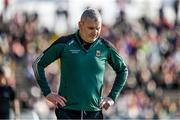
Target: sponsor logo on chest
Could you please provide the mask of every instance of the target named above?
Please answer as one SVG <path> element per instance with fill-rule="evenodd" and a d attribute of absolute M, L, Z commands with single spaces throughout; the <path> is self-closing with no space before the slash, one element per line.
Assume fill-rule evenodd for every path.
<path fill-rule="evenodd" d="M 74 50 L 69 50 L 72 54 L 76 54 L 80 52 L 80 50 L 76 49 L 72 49 Z"/>

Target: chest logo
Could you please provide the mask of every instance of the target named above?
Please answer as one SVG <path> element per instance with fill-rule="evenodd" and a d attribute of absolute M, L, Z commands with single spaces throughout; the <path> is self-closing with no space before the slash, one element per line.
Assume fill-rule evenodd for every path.
<path fill-rule="evenodd" d="M 102 56 L 101 55 L 101 54 L 100 50 L 96 50 L 96 57 Z"/>
<path fill-rule="evenodd" d="M 76 54 L 80 52 L 80 50 L 71 50 L 69 51 L 73 54 Z"/>

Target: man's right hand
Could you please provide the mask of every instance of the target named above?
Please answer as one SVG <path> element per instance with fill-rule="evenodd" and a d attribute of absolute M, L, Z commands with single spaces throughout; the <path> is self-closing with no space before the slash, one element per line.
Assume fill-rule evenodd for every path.
<path fill-rule="evenodd" d="M 47 95 L 46 98 L 48 100 L 53 103 L 53 104 L 57 106 L 58 105 L 62 106 L 63 107 L 67 104 L 65 104 L 67 101 L 64 97 L 59 95 L 56 93 L 51 93 Z"/>

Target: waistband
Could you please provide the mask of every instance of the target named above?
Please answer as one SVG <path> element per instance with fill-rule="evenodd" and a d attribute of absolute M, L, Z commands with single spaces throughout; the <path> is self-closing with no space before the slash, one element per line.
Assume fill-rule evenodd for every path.
<path fill-rule="evenodd" d="M 61 107 L 59 107 L 57 108 L 66 112 L 78 113 L 77 114 L 84 112 L 82 113 L 91 113 L 102 112 L 102 110 L 98 111 L 89 111 L 79 110 L 65 109 Z"/>

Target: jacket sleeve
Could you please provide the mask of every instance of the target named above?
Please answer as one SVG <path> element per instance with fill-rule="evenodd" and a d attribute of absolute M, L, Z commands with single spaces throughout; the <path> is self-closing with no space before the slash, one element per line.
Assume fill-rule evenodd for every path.
<path fill-rule="evenodd" d="M 110 92 L 108 96 L 109 97 L 113 99 L 115 101 L 120 93 L 123 87 L 124 86 L 127 79 L 128 74 L 128 70 L 126 65 L 123 59 L 122 58 L 117 52 L 114 48 L 109 48 L 109 53 L 108 62 L 116 73 L 116 75 L 114 83 Z"/>
<path fill-rule="evenodd" d="M 39 86 L 40 86 L 41 90 L 42 91 L 44 96 L 47 96 L 51 91 L 49 85 L 48 87 L 48 82 L 46 78 L 44 69 L 50 64 L 56 60 L 61 57 L 62 52 L 64 48 L 64 44 L 62 44 L 58 43 L 60 44 L 53 44 L 42 53 L 34 62 L 32 66 L 34 71 L 35 77 Z"/>

